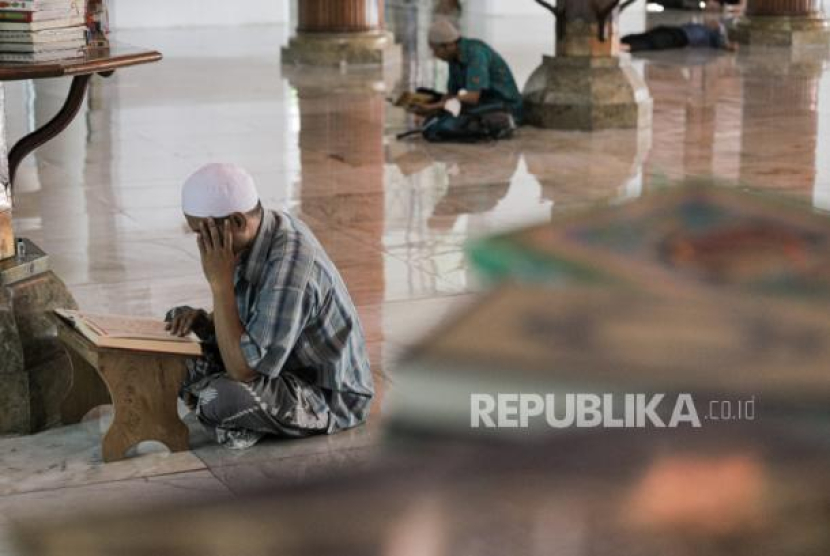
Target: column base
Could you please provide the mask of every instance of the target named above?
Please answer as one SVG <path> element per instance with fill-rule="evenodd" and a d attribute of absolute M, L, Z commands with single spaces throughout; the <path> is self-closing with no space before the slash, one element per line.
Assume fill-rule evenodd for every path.
<path fill-rule="evenodd" d="M 524 90 L 525 110 L 525 120 L 529 124 L 548 129 L 575 130 L 596 130 L 618 128 L 645 128 L 651 126 L 653 102 L 645 83 L 631 66 L 628 57 L 545 57 L 542 64 L 531 76 Z"/>
<path fill-rule="evenodd" d="M 29 389 L 28 376 L 25 370 L 22 348 L 15 320 L 10 297 L 4 288 L 0 287 L 0 434 L 21 434 L 30 432 L 29 397 Z"/>
<path fill-rule="evenodd" d="M 745 16 L 738 19 L 729 31 L 732 39 L 741 44 L 751 45 L 799 47 L 806 46 L 830 46 L 830 25 L 825 17 L 821 15 L 814 16 Z"/>
<path fill-rule="evenodd" d="M 365 66 L 384 65 L 400 63 L 401 57 L 401 47 L 395 44 L 393 34 L 386 32 L 371 32 L 367 33 L 302 33 L 291 39 L 289 45 L 282 50 L 282 60 L 284 64 L 332 67 L 344 64 Z"/>
<path fill-rule="evenodd" d="M 49 314 L 55 308 L 77 308 L 76 303 L 63 282 L 48 269 L 48 257 L 31 242 L 26 241 L 27 256 L 21 260 L 11 259 L 0 262 L 0 434 L 27 434 L 37 432 L 60 424 L 60 407 L 72 383 L 72 363 L 56 336 L 55 326 Z"/>

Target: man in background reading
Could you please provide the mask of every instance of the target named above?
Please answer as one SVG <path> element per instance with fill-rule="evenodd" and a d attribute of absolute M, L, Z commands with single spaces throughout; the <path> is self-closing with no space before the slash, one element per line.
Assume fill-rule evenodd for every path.
<path fill-rule="evenodd" d="M 415 112 L 429 118 L 424 126 L 424 135 L 427 140 L 434 141 L 472 140 L 481 139 L 482 132 L 491 139 L 508 138 L 523 119 L 523 99 L 510 68 L 502 56 L 486 43 L 477 39 L 464 38 L 451 21 L 441 18 L 434 22 L 429 31 L 429 43 L 435 57 L 449 63 L 449 79 L 447 85 L 447 93 L 443 95 L 422 89 L 418 92 L 434 94 L 432 102 L 413 108 Z"/>
<path fill-rule="evenodd" d="M 364 336 L 356 309 L 336 268 L 306 225 L 288 213 L 263 209 L 252 177 L 241 168 L 227 164 L 209 164 L 187 179 L 182 190 L 182 208 L 189 227 L 196 233 L 203 270 L 213 295 L 213 313 L 181 306 L 168 313 L 168 330 L 181 337 L 193 331 L 205 342 L 205 357 L 190 362 L 182 394 L 204 425 L 216 430 L 217 442 L 232 448 L 248 448 L 267 435 L 294 437 L 333 433 L 365 422 L 374 392 Z"/>

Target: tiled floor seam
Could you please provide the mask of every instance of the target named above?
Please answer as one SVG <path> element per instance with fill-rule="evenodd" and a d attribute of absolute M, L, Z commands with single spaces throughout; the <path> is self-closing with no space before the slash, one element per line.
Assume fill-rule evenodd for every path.
<path fill-rule="evenodd" d="M 0 494 L 0 499 L 10 497 L 30 494 L 52 492 L 79 489 L 93 486 L 120 483 L 142 480 L 147 481 L 155 478 L 172 476 L 189 474 L 209 470 L 207 466 L 202 462 L 204 467 L 197 468 L 153 475 L 138 476 L 112 480 L 94 481 L 82 484 L 77 484 L 59 487 L 28 490 L 4 494 Z"/>

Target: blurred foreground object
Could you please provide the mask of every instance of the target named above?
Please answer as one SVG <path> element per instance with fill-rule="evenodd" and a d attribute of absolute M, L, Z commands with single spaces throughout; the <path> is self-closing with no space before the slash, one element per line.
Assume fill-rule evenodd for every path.
<path fill-rule="evenodd" d="M 669 428 L 676 427 L 705 428 L 723 416 L 711 414 L 715 404 L 726 400 L 734 410 L 726 420 L 752 419 L 779 414 L 799 416 L 825 412 L 830 403 L 830 347 L 824 339 L 830 335 L 830 323 L 823 309 L 771 299 L 713 293 L 661 297 L 621 288 L 554 288 L 541 286 L 507 285 L 495 291 L 413 349 L 394 374 L 396 387 L 389 393 L 389 419 L 394 427 L 429 434 L 465 435 L 527 440 L 539 437 L 553 437 L 578 428 Z M 640 406 L 657 395 L 663 397 L 655 411 L 660 423 L 648 421 Z M 591 413 L 579 409 L 590 400 L 602 413 L 591 423 Z M 740 407 L 751 408 L 752 414 L 738 415 Z M 527 419 L 518 412 L 523 405 L 527 410 Z M 695 407 L 679 407 L 687 401 Z"/>
<path fill-rule="evenodd" d="M 586 280 L 629 284 L 645 291 L 675 295 L 678 291 L 713 286 L 727 286 L 750 292 L 823 300 L 830 298 L 830 217 L 773 197 L 738 192 L 718 187 L 688 186 L 659 191 L 621 206 L 603 207 L 556 219 L 551 223 L 474 242 L 468 250 L 474 265 L 490 280 L 516 279 L 534 282 L 556 280 Z"/>
<path fill-rule="evenodd" d="M 340 556 L 399 555 L 446 556 L 488 554 L 602 556 L 706 555 L 711 556 L 811 556 L 830 553 L 830 480 L 825 470 L 830 463 L 827 443 L 812 443 L 809 431 L 754 426 L 717 431 L 676 431 L 663 435 L 633 431 L 569 436 L 555 444 L 519 450 L 455 445 L 432 451 L 395 449 L 407 463 L 386 462 L 364 472 L 320 479 L 233 500 L 163 508 L 121 515 L 87 515 L 59 523 L 27 523 L 17 531 L 24 556 L 82 555 L 251 556 Z"/>

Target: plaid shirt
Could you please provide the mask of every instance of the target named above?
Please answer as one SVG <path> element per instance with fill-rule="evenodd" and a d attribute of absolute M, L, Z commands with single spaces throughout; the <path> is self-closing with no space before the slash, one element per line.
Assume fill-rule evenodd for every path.
<path fill-rule="evenodd" d="M 240 316 L 245 329 L 240 346 L 252 370 L 275 379 L 284 369 L 323 389 L 332 415 L 329 432 L 350 428 L 366 421 L 374 390 L 364 335 L 356 310 L 340 275 L 313 234 L 306 225 L 287 213 L 264 210 L 262 223 L 252 248 L 236 267 L 235 293 Z"/>

